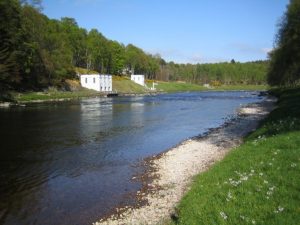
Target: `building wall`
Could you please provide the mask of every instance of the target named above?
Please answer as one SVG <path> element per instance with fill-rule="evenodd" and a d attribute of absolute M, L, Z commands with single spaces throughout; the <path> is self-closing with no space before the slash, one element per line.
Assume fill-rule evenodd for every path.
<path fill-rule="evenodd" d="M 102 75 L 96 74 L 85 74 L 80 76 L 80 80 L 81 86 L 86 88 L 91 89 L 102 92 L 111 92 L 112 90 L 112 76 L 110 75 L 106 75 L 100 74 Z"/>
<path fill-rule="evenodd" d="M 145 76 L 143 75 L 131 75 L 131 80 L 140 85 L 145 86 Z"/>
<path fill-rule="evenodd" d="M 100 91 L 108 92 L 112 92 L 112 75 L 100 75 Z"/>

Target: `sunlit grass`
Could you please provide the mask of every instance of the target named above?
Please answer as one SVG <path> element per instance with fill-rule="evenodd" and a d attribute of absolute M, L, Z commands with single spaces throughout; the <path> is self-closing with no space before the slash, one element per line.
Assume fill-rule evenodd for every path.
<path fill-rule="evenodd" d="M 215 87 L 216 90 L 225 90 L 223 91 L 230 90 L 245 90 L 252 91 L 250 90 L 257 91 L 255 90 L 259 91 L 268 90 L 269 88 L 269 86 L 267 85 L 222 85 L 218 87 Z"/>
<path fill-rule="evenodd" d="M 78 80 L 74 81 L 78 87 L 76 91 L 60 91 L 54 88 L 39 92 L 13 93 L 13 95 L 8 97 L 9 101 L 25 102 L 32 101 L 44 100 L 45 101 L 49 100 L 66 99 L 73 99 L 85 97 L 101 96 L 105 93 L 100 93 L 90 89 L 81 88 Z M 158 85 L 155 86 L 157 92 L 175 92 L 198 91 L 215 91 L 238 90 L 263 90 L 267 89 L 267 86 L 258 85 L 237 85 L 225 86 L 213 87 L 207 88 L 202 85 L 188 83 L 182 82 L 169 82 L 155 81 Z M 129 77 L 123 76 L 113 76 L 113 91 L 120 94 L 145 94 L 153 91 L 146 88 L 131 81 Z M 146 82 L 147 87 L 152 87 L 152 82 Z M 70 85 L 72 85 L 72 80 L 69 80 Z M 80 71 L 83 72 L 88 72 L 86 71 Z"/>
<path fill-rule="evenodd" d="M 156 85 L 156 89 L 161 91 L 168 92 L 175 92 L 192 91 L 198 91 L 209 90 L 201 85 L 193 84 L 189 83 L 177 82 L 155 82 L 159 85 Z"/>
<path fill-rule="evenodd" d="M 299 117 L 300 107 L 295 108 L 294 104 L 300 101 L 300 89 L 294 89 L 295 90 L 281 91 L 278 95 L 280 96 L 279 105 L 264 122 L 259 130 L 248 136 L 244 144 L 227 155 L 224 160 L 218 163 L 208 171 L 196 177 L 191 189 L 178 205 L 178 220 L 172 222 L 175 224 L 197 225 L 204 224 L 299 224 L 300 218 L 300 119 Z M 289 111 L 290 107 L 294 109 Z"/>
<path fill-rule="evenodd" d="M 70 92 L 72 91 L 52 91 L 36 92 L 16 93 L 15 92 L 14 97 L 15 101 L 20 102 L 34 101 L 41 100 L 49 100 L 68 99 L 74 99 L 78 98 L 95 96 L 100 95 L 100 93 L 92 90 L 84 89 L 85 90 L 76 91 Z"/>
<path fill-rule="evenodd" d="M 202 85 L 189 83 L 181 82 L 156 82 L 159 84 L 155 87 L 159 90 L 167 92 L 171 92 L 198 91 L 222 91 L 243 90 L 253 90 L 253 91 L 257 90 L 260 91 L 267 90 L 270 88 L 266 85 L 230 85 L 212 86 L 208 87 L 210 88 L 205 87 Z"/>
<path fill-rule="evenodd" d="M 122 76 L 113 76 L 113 91 L 121 94 L 123 93 L 140 94 L 148 92 L 146 91 L 148 90 L 144 87 L 131 81 L 130 78 Z"/>

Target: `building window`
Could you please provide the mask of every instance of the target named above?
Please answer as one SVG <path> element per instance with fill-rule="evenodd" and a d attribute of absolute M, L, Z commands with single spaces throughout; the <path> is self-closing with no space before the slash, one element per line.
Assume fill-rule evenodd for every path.
<path fill-rule="evenodd" d="M 88 79 L 86 77 L 85 79 L 85 83 L 88 83 Z"/>
<path fill-rule="evenodd" d="M 93 79 L 93 83 L 96 83 L 96 79 L 94 77 Z"/>

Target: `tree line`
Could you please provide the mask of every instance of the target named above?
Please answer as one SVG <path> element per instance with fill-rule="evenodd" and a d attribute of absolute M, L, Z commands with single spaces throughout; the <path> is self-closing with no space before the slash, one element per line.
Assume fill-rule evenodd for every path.
<path fill-rule="evenodd" d="M 237 63 L 233 61 L 229 63 L 203 64 L 177 64 L 173 62 L 167 62 L 158 55 L 149 54 L 132 44 L 125 45 L 107 38 L 96 29 L 88 31 L 78 26 L 77 22 L 72 18 L 65 17 L 58 20 L 49 18 L 41 12 L 41 0 L 0 0 L 0 91 L 11 89 L 20 90 L 35 90 L 50 86 L 60 86 L 67 79 L 76 78 L 75 67 L 80 67 L 103 73 L 118 75 L 145 74 L 147 79 L 166 80 L 179 80 L 197 83 L 208 83 L 216 80 L 222 83 L 230 84 L 235 83 L 245 83 L 250 84 L 265 83 L 267 62 L 261 62 Z"/>
<path fill-rule="evenodd" d="M 289 86 L 300 85 L 300 0 L 291 0 L 280 22 L 278 32 L 276 36 L 275 48 L 270 54 L 270 67 L 268 71 L 268 82 L 272 85 Z"/>
<path fill-rule="evenodd" d="M 14 87 L 20 89 L 40 88 L 52 85 L 59 85 L 64 79 L 76 77 L 74 67 L 81 67 L 91 70 L 95 70 L 101 73 L 118 74 L 118 75 L 133 72 L 147 74 L 150 78 L 154 78 L 154 73 L 158 70 L 160 57 L 147 54 L 141 49 L 131 44 L 124 46 L 123 44 L 107 39 L 96 28 L 89 31 L 79 27 L 75 19 L 66 17 L 59 20 L 51 19 L 41 13 L 40 8 L 40 1 L 0 0 L 0 40 L 1 44 L 0 49 L 0 71 L 1 75 L 0 80 L 1 89 Z"/>
<path fill-rule="evenodd" d="M 267 61 L 260 61 L 241 63 L 231 60 L 231 63 L 225 62 L 221 63 L 205 64 L 176 64 L 171 62 L 163 66 L 157 74 L 157 77 L 162 80 L 164 79 L 177 81 L 178 80 L 184 81 L 192 83 L 202 84 L 206 83 L 208 84 L 212 83 L 227 84 L 262 84 L 266 83 L 266 75 L 267 71 L 268 63 Z"/>

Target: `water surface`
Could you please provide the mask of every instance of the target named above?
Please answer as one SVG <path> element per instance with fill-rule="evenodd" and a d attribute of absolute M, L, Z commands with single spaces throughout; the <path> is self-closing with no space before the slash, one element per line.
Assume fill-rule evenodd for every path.
<path fill-rule="evenodd" d="M 142 97 L 96 98 L 77 101 L 46 104 L 35 104 L 24 107 L 5 109 L 0 109 L 1 140 L 0 145 L 0 224 L 91 224 L 119 204 L 133 203 L 133 199 L 128 199 L 127 194 L 135 192 L 141 187 L 140 183 L 131 181 L 131 177 L 139 170 L 135 165 L 144 158 L 164 151 L 177 144 L 186 138 L 201 134 L 211 128 L 219 126 L 224 123 L 225 118 L 233 116 L 240 105 L 259 101 L 258 92 L 194 92 Z"/>

